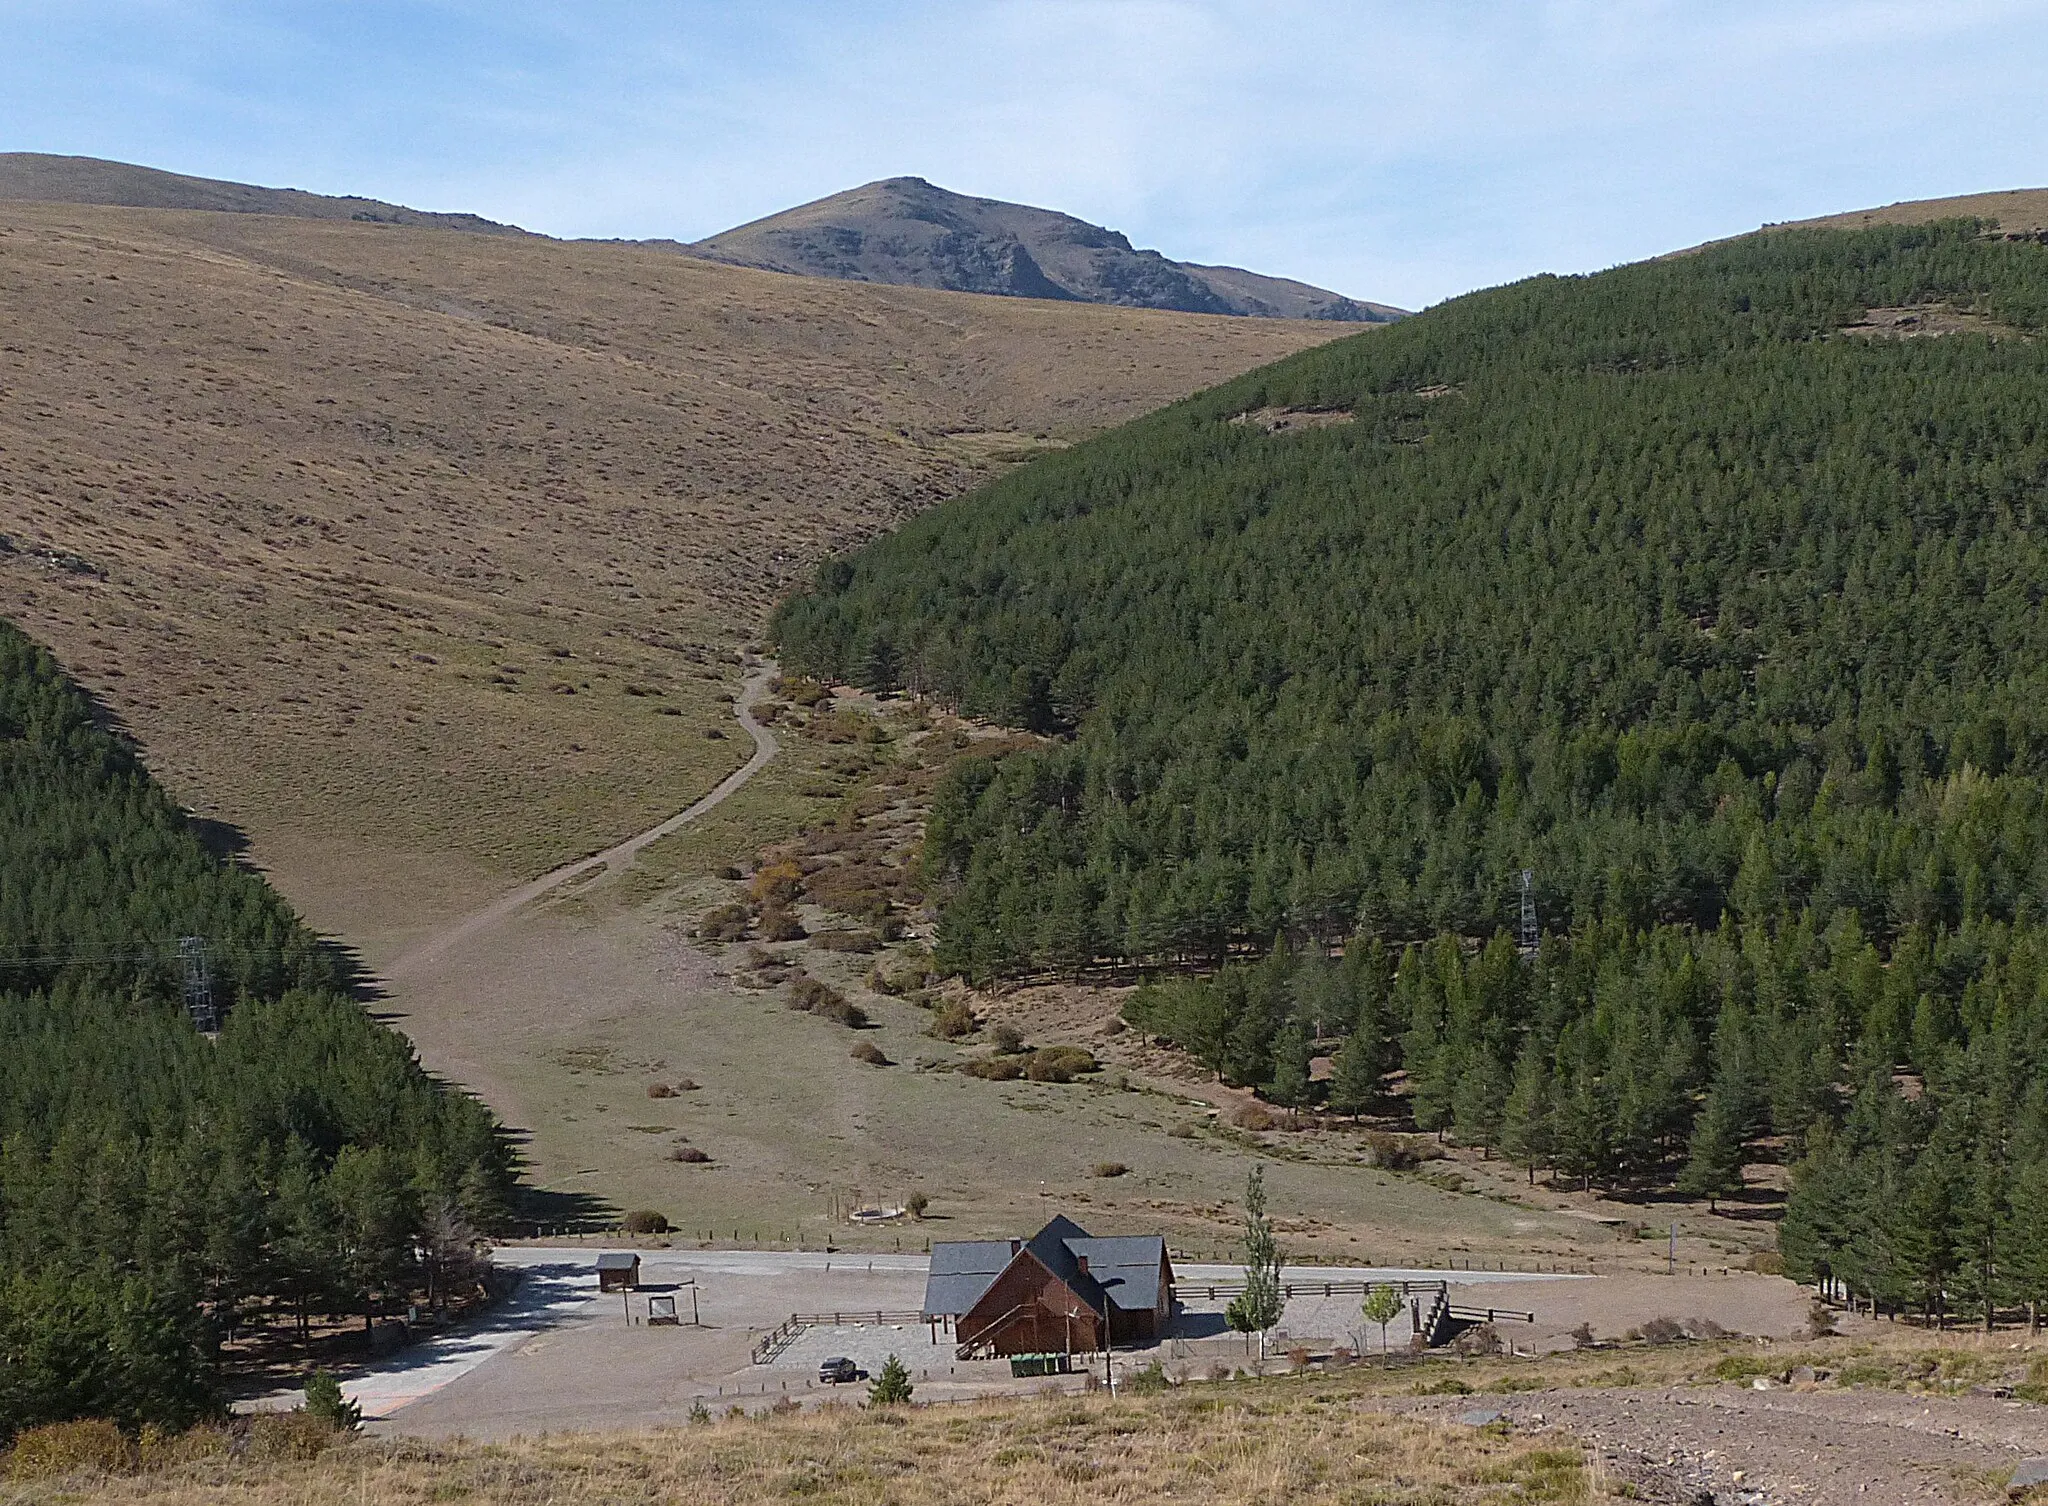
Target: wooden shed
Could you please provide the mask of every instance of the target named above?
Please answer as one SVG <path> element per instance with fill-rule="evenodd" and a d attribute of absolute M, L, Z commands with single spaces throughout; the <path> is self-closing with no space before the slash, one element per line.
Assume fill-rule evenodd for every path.
<path fill-rule="evenodd" d="M 638 1288 L 641 1262 L 638 1254 L 631 1252 L 606 1252 L 598 1256 L 596 1267 L 600 1292 L 630 1291 Z"/>

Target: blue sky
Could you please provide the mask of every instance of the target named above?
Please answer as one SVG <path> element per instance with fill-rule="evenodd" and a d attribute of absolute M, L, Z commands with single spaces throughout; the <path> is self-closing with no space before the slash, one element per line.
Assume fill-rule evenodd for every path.
<path fill-rule="evenodd" d="M 1406 0 L 909 0 L 832 4 L 777 0 L 636 0 L 229 3 L 225 0 L 0 0 L 0 148 L 107 156 L 200 174 L 478 212 L 557 235 L 694 237 L 874 178 L 913 173 L 952 189 L 1062 208 L 1183 259 L 1236 263 L 1411 307 L 1534 272 L 1594 269 L 1775 221 L 1911 198 L 2048 183 L 2048 4 L 2005 0 Z"/>

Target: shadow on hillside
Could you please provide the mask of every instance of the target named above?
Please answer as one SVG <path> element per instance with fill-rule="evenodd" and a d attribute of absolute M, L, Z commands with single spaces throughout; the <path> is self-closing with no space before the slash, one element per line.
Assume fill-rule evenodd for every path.
<path fill-rule="evenodd" d="M 521 1184 L 511 1224 L 519 1234 L 541 1237 L 559 1233 L 574 1234 L 599 1233 L 617 1228 L 621 1216 L 617 1207 L 608 1200 L 592 1194 L 539 1188 Z M 517 1143 L 530 1138 L 520 1131 L 506 1131 L 507 1139 Z"/>
<path fill-rule="evenodd" d="M 251 843 L 243 829 L 229 822 L 187 812 L 186 819 L 188 828 L 210 854 L 225 864 L 246 869 L 252 869 L 246 858 Z"/>
<path fill-rule="evenodd" d="M 318 938 L 318 946 L 332 971 L 338 986 L 383 1025 L 392 1026 L 400 1016 L 374 1007 L 386 1002 L 390 996 L 382 981 L 368 965 L 356 947 L 335 937 L 324 935 Z"/>

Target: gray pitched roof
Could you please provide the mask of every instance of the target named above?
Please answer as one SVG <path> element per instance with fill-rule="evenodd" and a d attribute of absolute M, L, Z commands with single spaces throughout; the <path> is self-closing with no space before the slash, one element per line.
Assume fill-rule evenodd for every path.
<path fill-rule="evenodd" d="M 961 1315 L 969 1311 L 1013 1259 L 1012 1241 L 980 1241 L 936 1242 L 932 1245 L 927 1287 L 923 1310 L 928 1316 Z"/>
<path fill-rule="evenodd" d="M 637 1266 L 640 1258 L 637 1254 L 629 1252 L 605 1252 L 598 1255 L 596 1265 L 598 1270 L 608 1270 L 631 1269 Z"/>
<path fill-rule="evenodd" d="M 1090 1275 L 1107 1290 L 1112 1301 L 1123 1310 L 1155 1309 L 1159 1304 L 1162 1273 L 1165 1266 L 1164 1242 L 1160 1236 L 1083 1237 L 1066 1241 L 1074 1254 L 1088 1259 Z"/>
<path fill-rule="evenodd" d="M 928 1316 L 960 1316 L 970 1311 L 1004 1270 L 1026 1250 L 1095 1310 L 1102 1311 L 1105 1297 L 1122 1310 L 1154 1309 L 1159 1305 L 1161 1276 L 1166 1259 L 1161 1236 L 1094 1237 L 1065 1216 L 1057 1216 L 1019 1248 L 1010 1241 L 935 1242 L 932 1248 L 924 1310 Z M 1080 1261 L 1085 1256 L 1089 1271 L 1082 1272 Z"/>

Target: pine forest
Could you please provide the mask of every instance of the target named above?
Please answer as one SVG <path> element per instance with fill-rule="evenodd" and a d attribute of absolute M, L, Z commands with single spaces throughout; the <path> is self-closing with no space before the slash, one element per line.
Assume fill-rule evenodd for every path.
<path fill-rule="evenodd" d="M 1149 978 L 1125 1012 L 1235 1083 L 1349 1114 L 1401 1108 L 1416 1124 L 1589 1185 L 1739 1195 L 1746 1160 L 1795 1162 L 1780 1244 L 1792 1274 L 1889 1309 L 1979 1317 L 2048 1298 L 2048 349 L 2048 243 L 1950 224 L 1770 233 L 1588 277 L 1543 277 L 1453 300 L 1404 322 L 1290 358 L 1016 472 L 822 568 L 774 624 L 789 669 L 935 702 L 1042 735 L 1030 750 L 962 764 L 934 801 L 921 860 L 941 908 L 939 961 L 973 978 L 1057 974 Z M 1518 946 L 1518 875 L 1530 871 L 1541 943 Z"/>
<path fill-rule="evenodd" d="M 102 727 L 89 700 L 36 644 L 0 621 L 0 1028 L 8 1047 L 0 1056 L 0 1443 L 27 1426 L 82 1416 L 174 1429 L 220 1410 L 223 1341 L 257 1321 L 288 1333 L 318 1317 L 361 1318 L 443 1299 L 457 1271 L 471 1271 L 479 1233 L 503 1218 L 514 1181 L 510 1157 L 487 1110 L 429 1080 L 405 1040 L 360 1009 L 315 939 L 262 879 L 212 856 L 124 742 Z M 185 938 L 197 938 L 219 1032 L 204 1035 L 188 1006 Z"/>

